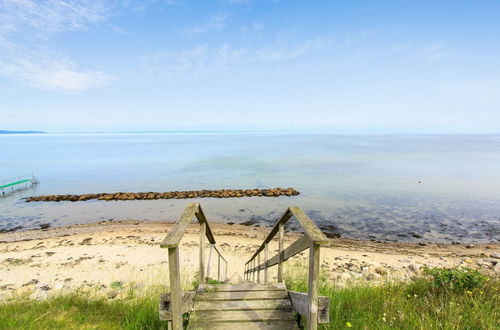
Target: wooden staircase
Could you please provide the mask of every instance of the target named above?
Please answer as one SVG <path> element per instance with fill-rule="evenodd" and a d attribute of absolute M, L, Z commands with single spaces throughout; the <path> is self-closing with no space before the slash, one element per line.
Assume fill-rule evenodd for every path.
<path fill-rule="evenodd" d="M 307 329 L 316 330 L 319 323 L 329 323 L 329 297 L 318 296 L 318 289 L 320 265 L 320 246 L 328 243 L 328 239 L 299 207 L 289 207 L 282 217 L 278 220 L 262 244 L 245 265 L 242 279 L 236 272 L 231 279 L 227 279 L 228 263 L 216 246 L 216 242 L 203 211 L 198 203 L 192 203 L 187 206 L 160 246 L 168 249 L 170 293 L 160 294 L 159 313 L 160 320 L 168 321 L 168 329 L 181 330 L 186 328 L 193 329 L 227 329 L 236 330 L 259 329 L 298 329 L 298 325 L 303 326 L 303 317 L 307 318 Z M 195 290 L 183 291 L 181 285 L 179 246 L 181 239 L 190 223 L 195 216 L 200 225 L 199 260 L 199 276 L 200 284 Z M 309 280 L 307 293 L 288 291 L 283 282 L 283 262 L 305 250 L 309 250 Z M 225 263 L 223 279 L 226 283 L 213 285 L 206 284 L 209 278 L 209 266 L 205 267 L 205 238 L 210 242 L 210 253 L 208 265 L 213 251 L 217 252 L 217 279 L 221 280 L 221 262 Z M 284 246 L 285 223 L 292 217 L 296 218 L 304 231 L 304 235 L 286 248 Z M 278 234 L 278 254 L 270 259 L 268 243 Z M 269 283 L 268 268 L 278 265 L 277 283 Z M 261 272 L 265 276 L 261 284 Z M 261 263 L 261 253 L 264 259 Z"/>
<path fill-rule="evenodd" d="M 292 305 L 286 288 L 281 284 L 265 284 L 244 283 L 240 284 L 229 284 L 207 285 L 202 287 L 195 296 L 193 310 L 190 314 L 188 329 L 236 329 L 240 330 L 255 329 L 298 329 L 297 324 L 294 319 Z"/>

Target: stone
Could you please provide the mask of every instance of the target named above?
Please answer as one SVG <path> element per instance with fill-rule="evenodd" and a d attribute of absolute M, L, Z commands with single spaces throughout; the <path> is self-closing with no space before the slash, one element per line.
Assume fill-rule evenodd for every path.
<path fill-rule="evenodd" d="M 367 277 L 366 279 L 369 281 L 373 281 L 381 279 L 383 277 L 380 274 L 376 273 L 370 273 Z"/>
<path fill-rule="evenodd" d="M 500 253 L 498 252 L 494 252 L 490 254 L 491 258 L 498 259 L 500 259 Z"/>
<path fill-rule="evenodd" d="M 351 275 L 348 273 L 342 273 L 338 275 L 337 274 L 337 279 L 344 281 L 347 281 L 351 279 Z"/>
<path fill-rule="evenodd" d="M 109 299 L 113 299 L 118 296 L 119 292 L 120 291 L 115 290 L 111 290 L 107 292 L 107 296 Z"/>
<path fill-rule="evenodd" d="M 407 259 L 400 259 L 399 262 L 406 263 L 411 263 L 411 260 Z"/>
<path fill-rule="evenodd" d="M 374 271 L 379 274 L 382 275 L 387 275 L 388 271 L 387 268 L 386 268 L 382 266 L 378 266 L 380 267 L 376 267 Z"/>
<path fill-rule="evenodd" d="M 60 290 L 64 287 L 63 283 L 57 283 L 54 285 L 54 289 L 59 290 Z"/>
<path fill-rule="evenodd" d="M 410 270 L 416 273 L 418 273 L 420 269 L 420 265 L 413 263 L 414 264 L 410 264 L 409 267 Z"/>
<path fill-rule="evenodd" d="M 498 263 L 494 266 L 493 267 L 493 271 L 496 273 L 500 273 L 500 263 Z"/>
<path fill-rule="evenodd" d="M 473 248 L 476 246 L 473 244 L 468 244 L 467 243 L 466 248 L 471 249 L 469 248 Z"/>
<path fill-rule="evenodd" d="M 48 299 L 49 297 L 49 292 L 46 290 L 35 290 L 29 297 L 29 299 L 34 300 L 42 301 Z"/>

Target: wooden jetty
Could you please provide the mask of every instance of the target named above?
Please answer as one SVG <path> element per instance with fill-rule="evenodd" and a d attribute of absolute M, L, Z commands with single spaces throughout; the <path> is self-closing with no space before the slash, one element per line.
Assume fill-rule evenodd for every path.
<path fill-rule="evenodd" d="M 318 288 L 320 265 L 320 247 L 328 243 L 328 239 L 305 213 L 298 207 L 290 207 L 277 222 L 261 245 L 246 264 L 240 283 L 206 284 L 209 269 L 205 275 L 205 238 L 211 244 L 210 257 L 215 250 L 218 255 L 218 282 L 227 282 L 227 263 L 216 246 L 216 242 L 200 204 L 193 203 L 188 205 L 160 246 L 168 249 L 170 284 L 170 292 L 161 295 L 159 310 L 161 320 L 168 321 L 170 329 L 235 329 L 241 330 L 254 329 L 298 329 L 304 327 L 302 318 L 307 318 L 307 329 L 317 329 L 319 323 L 329 323 L 329 298 L 318 296 Z M 200 286 L 194 291 L 182 291 L 180 281 L 179 243 L 188 225 L 195 216 L 200 225 L 199 277 Z M 304 293 L 287 290 L 283 281 L 283 262 L 309 248 L 309 279 L 308 292 Z M 284 245 L 285 223 L 293 218 L 297 219 L 305 234 L 285 249 Z M 270 258 L 268 245 L 278 235 L 279 253 Z M 278 265 L 278 274 L 277 283 L 270 283 L 268 272 L 269 268 Z M 225 263 L 225 274 L 221 280 L 221 261 Z"/>
<path fill-rule="evenodd" d="M 31 175 L 32 176 L 23 176 L 7 179 L 0 182 L 0 191 L 2 196 L 19 189 L 27 188 L 31 187 L 31 186 L 39 183 L 39 181 L 35 176 Z"/>

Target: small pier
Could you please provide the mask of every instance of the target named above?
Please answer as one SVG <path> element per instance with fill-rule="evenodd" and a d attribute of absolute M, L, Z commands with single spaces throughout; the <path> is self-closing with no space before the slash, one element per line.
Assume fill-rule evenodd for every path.
<path fill-rule="evenodd" d="M 15 191 L 28 188 L 34 185 L 39 183 L 39 180 L 33 175 L 28 175 L 24 176 L 21 176 L 7 179 L 0 181 L 0 196 L 4 196 Z"/>

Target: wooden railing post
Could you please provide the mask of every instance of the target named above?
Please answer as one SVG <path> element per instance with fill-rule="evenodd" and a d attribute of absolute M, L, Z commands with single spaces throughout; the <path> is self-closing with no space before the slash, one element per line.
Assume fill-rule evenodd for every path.
<path fill-rule="evenodd" d="M 221 257 L 219 253 L 218 255 L 218 275 L 217 279 L 219 283 L 220 281 L 220 263 Z"/>
<path fill-rule="evenodd" d="M 308 325 L 308 330 L 316 330 L 318 322 L 318 300 L 319 295 L 318 290 L 320 271 L 320 244 L 311 243 L 310 247 L 309 266 L 309 283 L 308 287 L 309 309 L 309 314 L 307 319 Z"/>
<path fill-rule="evenodd" d="M 257 273 L 257 283 L 260 283 L 260 267 L 261 261 L 260 252 L 257 256 L 257 268 L 258 266 Z"/>
<path fill-rule="evenodd" d="M 252 264 L 252 281 L 255 282 L 255 277 L 256 273 L 255 272 L 255 259 L 253 259 Z"/>
<path fill-rule="evenodd" d="M 199 270 L 200 284 L 205 284 L 206 280 L 205 281 L 204 263 L 205 255 L 204 250 L 205 246 L 206 226 L 206 222 L 202 222 L 201 224 L 200 222 L 200 239 L 199 260 Z"/>
<path fill-rule="evenodd" d="M 284 223 L 279 222 L 279 253 L 278 272 L 278 282 L 281 283 L 283 282 L 283 260 L 284 240 Z"/>
<path fill-rule="evenodd" d="M 267 283 L 268 283 L 268 267 L 267 263 L 268 259 L 268 243 L 266 243 L 265 246 L 264 263 L 265 263 L 264 274 L 264 282 Z"/>
<path fill-rule="evenodd" d="M 182 294 L 180 280 L 179 247 L 174 247 L 172 248 L 168 248 L 169 266 L 169 274 L 171 297 L 171 305 L 172 325 L 172 329 L 179 330 L 183 328 L 182 319 Z"/>

